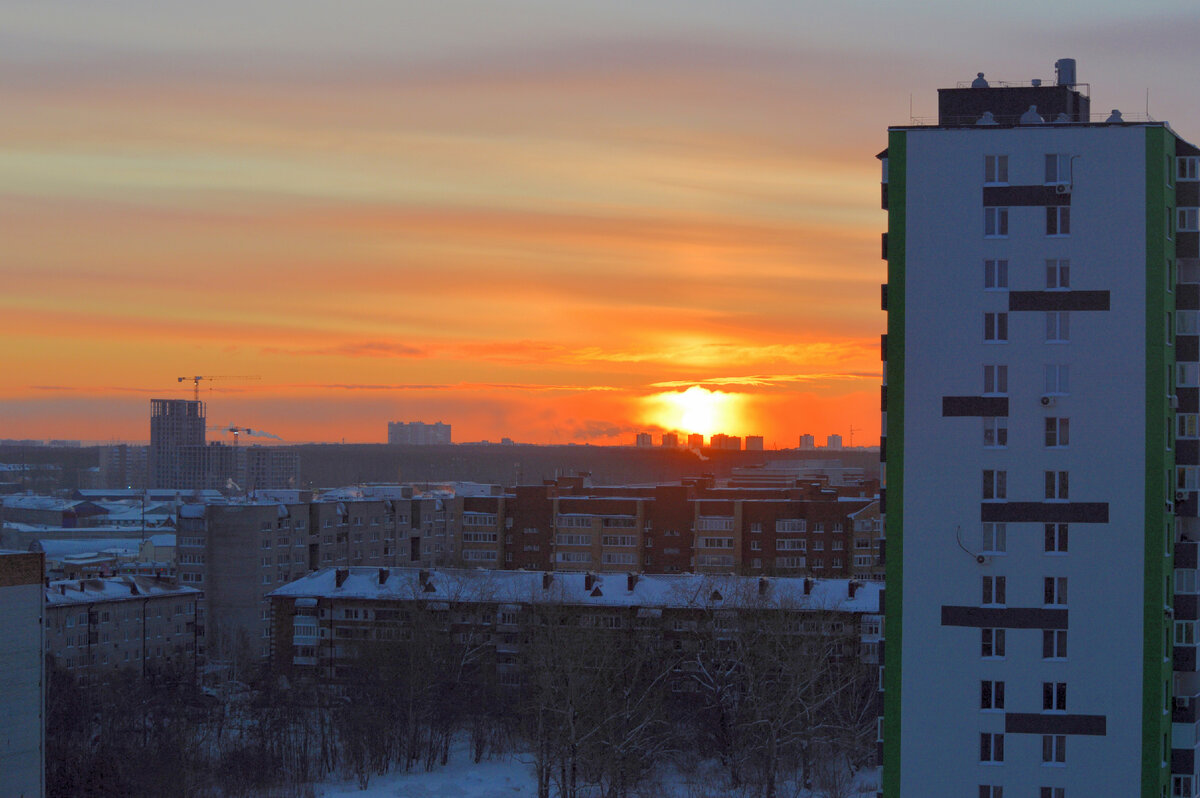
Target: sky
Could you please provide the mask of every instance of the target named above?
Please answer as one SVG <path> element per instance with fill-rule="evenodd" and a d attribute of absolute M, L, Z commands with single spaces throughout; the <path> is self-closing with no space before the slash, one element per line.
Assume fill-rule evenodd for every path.
<path fill-rule="evenodd" d="M 879 163 L 888 125 L 936 115 L 936 90 L 984 73 L 997 80 L 1053 79 L 1056 58 L 1074 57 L 1097 112 L 1116 108 L 1168 120 L 1183 137 L 1200 141 L 1200 7 L 1191 1 L 987 4 L 741 0 L 406 2 L 13 2 L 0 3 L 0 438 L 147 439 L 150 398 L 189 398 L 194 375 L 243 378 L 201 382 L 210 425 L 259 428 L 288 441 L 383 442 L 392 419 L 450 423 L 457 441 L 628 444 L 639 430 L 762 435 L 768 448 L 797 446 L 798 435 L 838 433 L 860 445 L 878 443 L 881 311 Z"/>

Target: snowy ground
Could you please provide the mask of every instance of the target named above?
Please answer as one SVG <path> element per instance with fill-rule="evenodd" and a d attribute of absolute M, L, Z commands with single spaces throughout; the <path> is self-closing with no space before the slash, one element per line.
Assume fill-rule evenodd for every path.
<path fill-rule="evenodd" d="M 320 798 L 536 798 L 536 788 L 532 767 L 519 755 L 508 758 L 499 758 L 474 764 L 466 751 L 456 751 L 448 766 L 429 772 L 395 773 L 372 778 L 367 791 L 360 790 L 355 781 L 330 781 L 316 787 L 316 795 Z M 695 773 L 687 776 L 677 773 L 664 774 L 661 783 L 644 785 L 640 798 L 725 798 L 739 793 L 722 788 L 719 775 L 712 773 Z M 780 784 L 779 798 L 818 798 L 808 792 Z M 874 796 L 877 773 L 863 774 L 861 796 Z"/>

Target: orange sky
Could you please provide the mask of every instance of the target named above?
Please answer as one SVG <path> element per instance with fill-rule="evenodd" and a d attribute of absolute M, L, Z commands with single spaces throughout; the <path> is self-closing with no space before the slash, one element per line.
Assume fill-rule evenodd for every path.
<path fill-rule="evenodd" d="M 635 432 L 679 426 L 653 396 L 698 385 L 738 396 L 709 432 L 764 435 L 767 446 L 795 447 L 799 433 L 855 435 L 855 443 L 876 443 L 879 435 L 880 231 L 877 160 L 888 123 L 907 121 L 909 91 L 931 105 L 935 87 L 976 72 L 974 54 L 944 67 L 914 46 L 896 75 L 896 56 L 846 38 L 845 21 L 808 19 L 783 3 L 754 2 L 740 15 L 707 9 L 682 24 L 664 10 L 581 3 L 571 14 L 506 18 L 488 5 L 451 4 L 473 15 L 432 10 L 399 15 L 386 4 L 367 3 L 351 17 L 317 4 L 268 4 L 276 14 L 165 9 L 129 2 L 103 8 L 78 3 L 69 23 L 25 5 L 0 11 L 0 105 L 0 346 L 0 437 L 145 440 L 150 398 L 188 396 L 177 375 L 259 375 L 255 382 L 215 382 L 203 391 L 212 425 L 245 425 L 293 440 L 383 441 L 389 419 L 452 423 L 455 440 L 630 443 Z M 1049 73 L 1055 51 L 1021 67 Z"/>

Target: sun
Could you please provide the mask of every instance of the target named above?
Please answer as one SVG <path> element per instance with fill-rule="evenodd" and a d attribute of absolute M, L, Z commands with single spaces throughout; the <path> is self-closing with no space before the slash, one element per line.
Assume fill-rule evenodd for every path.
<path fill-rule="evenodd" d="M 708 436 L 721 432 L 730 433 L 739 425 L 741 396 L 737 394 L 710 390 L 697 386 L 693 386 L 683 391 L 668 391 L 645 397 L 648 405 L 647 421 L 665 429 Z"/>

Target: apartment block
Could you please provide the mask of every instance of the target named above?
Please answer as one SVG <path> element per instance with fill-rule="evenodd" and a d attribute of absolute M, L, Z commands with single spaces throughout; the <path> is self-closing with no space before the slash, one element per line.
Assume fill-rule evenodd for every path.
<path fill-rule="evenodd" d="M 890 127 L 883 162 L 883 204 L 889 214 L 882 252 L 887 261 L 884 422 L 885 487 L 880 496 L 886 531 L 886 650 L 883 796 L 1194 797 L 1197 793 L 1197 567 L 1200 407 L 1200 150 L 1178 137 L 1167 123 L 1116 111 L 1092 117 L 1088 85 L 1076 82 L 1074 61 L 1062 59 L 1055 80 L 1000 84 L 983 78 L 939 91 L 938 123 Z"/>
<path fill-rule="evenodd" d="M 43 647 L 44 610 L 42 593 L 44 564 L 41 554 L 0 550 L 0 693 L 3 697 L 4 712 L 0 714 L 0 774 L 5 794 L 38 798 L 45 795 L 44 771 L 45 761 L 45 681 Z"/>

